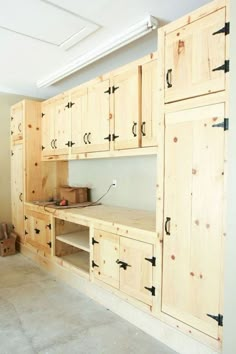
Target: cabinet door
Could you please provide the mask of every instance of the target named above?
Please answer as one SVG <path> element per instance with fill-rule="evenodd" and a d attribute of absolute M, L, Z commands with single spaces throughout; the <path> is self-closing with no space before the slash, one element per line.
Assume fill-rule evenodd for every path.
<path fill-rule="evenodd" d="M 54 151 L 54 155 L 64 155 L 68 154 L 70 150 L 69 145 L 70 147 L 71 135 L 71 118 L 70 97 L 68 96 L 62 96 L 55 101 L 55 112 L 54 121 L 55 141 L 54 145 L 55 147 Z"/>
<path fill-rule="evenodd" d="M 222 244 L 223 240 L 224 190 L 224 129 L 216 125 L 224 121 L 224 103 L 200 107 L 167 114 L 166 118 L 165 145 L 165 189 L 164 193 L 165 235 L 164 234 L 162 311 L 213 337 L 218 338 L 218 323 L 206 314 L 218 315 L 220 310 L 221 267 L 223 263 Z"/>
<path fill-rule="evenodd" d="M 142 118 L 141 129 L 142 143 L 142 147 L 151 146 L 157 146 L 157 60 L 152 61 L 147 63 L 142 66 Z"/>
<path fill-rule="evenodd" d="M 147 304 L 151 305 L 153 297 L 151 292 L 153 284 L 152 281 L 152 263 L 146 259 L 152 259 L 153 255 L 153 245 L 134 240 L 122 237 L 120 237 L 120 256 L 119 260 L 128 264 L 126 269 L 122 268 L 122 264 L 120 264 L 120 290 L 133 297 Z"/>
<path fill-rule="evenodd" d="M 83 135 L 84 151 L 92 152 L 109 150 L 109 140 L 104 138 L 108 137 L 109 133 L 110 120 L 109 116 L 110 112 L 110 99 L 109 94 L 104 92 L 109 88 L 109 80 L 106 80 L 88 87 L 88 111 L 87 120 L 85 124 L 83 124 Z"/>
<path fill-rule="evenodd" d="M 114 146 L 116 150 L 122 149 L 135 148 L 140 147 L 140 138 L 141 110 L 141 67 L 135 67 L 135 68 L 118 75 L 114 77 L 113 83 L 115 92 L 114 93 L 114 111 L 115 127 L 114 131 L 115 137 Z"/>
<path fill-rule="evenodd" d="M 55 140 L 54 124 L 55 106 L 52 101 L 47 101 L 44 103 L 42 103 L 42 138 L 41 136 L 42 142 L 42 156 L 45 157 L 49 156 L 53 156 L 55 151 L 54 138 Z"/>
<path fill-rule="evenodd" d="M 94 261 L 94 276 L 100 280 L 116 288 L 119 288 L 119 265 L 116 263 L 119 258 L 119 236 L 114 234 L 99 230 L 95 230 L 95 235 L 94 239 L 95 241 L 93 249 Z"/>
<path fill-rule="evenodd" d="M 11 139 L 14 143 L 14 141 L 22 140 L 23 138 L 23 102 L 20 102 L 12 107 L 11 110 Z"/>
<path fill-rule="evenodd" d="M 50 218 L 48 215 L 38 212 L 32 211 L 26 208 L 25 213 L 25 239 L 27 243 L 28 243 L 37 249 L 40 250 L 44 251 L 49 254 L 51 253 L 51 229 Z"/>
<path fill-rule="evenodd" d="M 226 59 L 225 44 L 226 38 L 225 33 L 215 33 L 225 26 L 225 7 L 219 10 L 172 32 L 167 34 L 165 38 L 165 72 L 166 76 L 165 91 L 165 102 L 169 102 L 218 91 L 225 89 L 225 74 L 224 70 L 214 70 L 224 64 Z"/>
<path fill-rule="evenodd" d="M 88 117 L 87 110 L 88 112 L 87 93 L 87 88 L 83 88 L 78 90 L 71 95 L 71 100 L 73 104 L 73 105 L 71 109 L 71 127 L 72 141 L 73 145 L 71 151 L 72 155 L 74 153 L 79 153 L 85 151 L 85 142 L 83 139 L 84 136 L 86 131 L 86 126 Z"/>
<path fill-rule="evenodd" d="M 12 147 L 11 156 L 11 197 L 12 219 L 12 223 L 14 226 L 14 230 L 18 235 L 21 242 L 25 241 L 24 240 L 24 224 L 23 226 L 24 213 L 23 209 L 24 205 L 24 198 L 23 193 L 24 189 L 23 180 L 23 173 L 24 169 L 23 162 L 23 144 L 17 144 Z"/>

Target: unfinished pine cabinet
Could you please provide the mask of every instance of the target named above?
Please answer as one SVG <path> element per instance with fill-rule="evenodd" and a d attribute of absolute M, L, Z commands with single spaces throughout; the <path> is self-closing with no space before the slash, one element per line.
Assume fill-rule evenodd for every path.
<path fill-rule="evenodd" d="M 122 292 L 142 302 L 151 306 L 155 295 L 155 288 L 153 285 L 153 266 L 156 266 L 155 261 L 153 245 L 124 237 L 108 232 L 95 229 L 93 241 L 93 257 L 92 266 L 94 270 L 94 276 L 98 279 L 118 289 Z"/>
<path fill-rule="evenodd" d="M 23 153 L 23 143 L 19 143 L 11 146 L 11 202 L 12 218 L 12 222 L 14 229 L 18 236 L 19 240 L 23 240 L 24 236 L 24 223 L 23 219 L 24 215 L 24 184 L 23 180 L 24 176 Z"/>
<path fill-rule="evenodd" d="M 162 311 L 213 337 L 218 339 L 220 322 L 215 319 L 221 312 L 220 303 L 220 289 L 222 285 L 222 274 L 221 270 L 223 257 L 224 221 L 224 180 L 225 128 L 227 123 L 225 119 L 225 107 L 224 103 L 199 107 L 172 112 L 165 115 L 165 157 L 164 214 L 165 226 L 163 256 L 163 274 Z"/>
<path fill-rule="evenodd" d="M 142 65 L 142 118 L 140 131 L 141 135 L 141 147 L 157 146 L 157 129 L 158 131 L 157 122 L 157 109 L 158 111 L 157 96 L 158 93 L 157 88 L 157 68 L 158 62 L 157 64 L 157 59 L 154 59 Z"/>
<path fill-rule="evenodd" d="M 224 2 L 218 1 L 213 4 L 207 12 L 199 11 L 190 15 L 167 26 L 160 33 L 163 37 L 164 54 L 165 58 L 164 66 L 165 76 L 165 101 L 166 103 L 188 98 L 220 91 L 225 89 L 225 76 L 229 69 L 229 61 L 226 52 L 226 37 L 229 33 L 229 24 L 226 19 L 226 8 Z"/>
<path fill-rule="evenodd" d="M 23 102 L 19 102 L 18 104 L 14 105 L 11 109 L 11 124 L 10 124 L 11 140 L 12 142 L 22 140 L 23 138 Z"/>
<path fill-rule="evenodd" d="M 47 254 L 51 254 L 52 239 L 51 234 L 52 233 L 51 228 L 51 217 L 49 214 L 45 213 L 36 212 L 27 207 L 26 206 L 24 214 L 24 230 L 25 240 L 26 244 L 28 244 L 32 246 L 39 251 L 43 252 L 43 255 Z"/>

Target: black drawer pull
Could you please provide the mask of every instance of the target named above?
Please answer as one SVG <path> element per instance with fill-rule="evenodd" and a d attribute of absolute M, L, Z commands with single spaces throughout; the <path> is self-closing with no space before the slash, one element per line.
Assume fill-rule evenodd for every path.
<path fill-rule="evenodd" d="M 146 136 L 145 127 L 146 122 L 143 122 L 141 125 L 141 130 L 142 136 Z"/>
<path fill-rule="evenodd" d="M 172 69 L 168 69 L 166 75 L 166 79 L 167 87 L 170 88 L 172 87 Z"/>
<path fill-rule="evenodd" d="M 138 136 L 137 135 L 136 126 L 137 128 L 137 124 L 138 123 L 134 122 L 132 128 L 132 132 L 134 137 Z"/>
<path fill-rule="evenodd" d="M 170 235 L 170 224 L 171 218 L 170 217 L 166 217 L 165 225 L 165 229 L 166 235 Z"/>
<path fill-rule="evenodd" d="M 87 144 L 87 141 L 84 139 L 87 139 L 87 133 L 85 133 L 83 137 L 84 144 Z"/>

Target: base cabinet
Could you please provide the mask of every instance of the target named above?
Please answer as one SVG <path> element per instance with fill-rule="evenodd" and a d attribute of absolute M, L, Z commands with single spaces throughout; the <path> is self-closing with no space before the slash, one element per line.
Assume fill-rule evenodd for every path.
<path fill-rule="evenodd" d="M 52 237 L 51 236 L 51 220 L 50 215 L 43 213 L 33 211 L 25 207 L 25 242 L 29 244 L 38 250 L 43 251 L 48 254 L 51 254 Z"/>
<path fill-rule="evenodd" d="M 155 287 L 153 287 L 153 267 L 155 264 L 153 245 L 135 240 L 126 238 L 118 235 L 103 231 L 95 230 L 93 242 L 93 257 L 92 266 L 94 269 L 94 277 L 116 288 L 130 296 L 151 306 L 153 301 L 153 296 L 155 296 Z"/>

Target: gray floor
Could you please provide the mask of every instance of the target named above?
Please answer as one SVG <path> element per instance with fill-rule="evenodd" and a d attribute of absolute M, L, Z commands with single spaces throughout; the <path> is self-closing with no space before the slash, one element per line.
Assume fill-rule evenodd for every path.
<path fill-rule="evenodd" d="M 34 353 L 51 354 L 123 354 L 127 353 L 132 354 L 174 354 L 174 352 L 143 332 L 82 294 L 56 279 L 36 266 L 32 262 L 18 254 L 4 258 L 0 258 L 0 354 L 30 354 Z"/>

